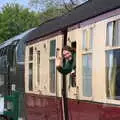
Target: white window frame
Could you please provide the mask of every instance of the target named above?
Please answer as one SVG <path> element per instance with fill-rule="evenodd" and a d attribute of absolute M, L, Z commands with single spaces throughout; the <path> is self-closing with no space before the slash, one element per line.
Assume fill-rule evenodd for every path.
<path fill-rule="evenodd" d="M 87 26 L 83 28 L 80 29 L 82 30 L 80 30 L 82 34 L 80 35 L 82 35 L 81 40 L 82 45 L 81 46 L 82 49 L 80 49 L 81 65 L 81 74 L 80 72 L 81 78 L 80 76 L 81 80 L 79 84 L 81 84 L 80 87 L 81 87 L 80 91 L 81 89 L 80 94 L 80 98 L 81 100 L 85 100 L 92 101 L 93 97 L 93 74 L 91 79 L 91 83 L 92 95 L 90 97 L 86 96 L 83 95 L 83 70 L 82 65 L 83 67 L 83 61 L 82 60 L 84 55 L 88 55 L 91 54 L 92 61 L 92 65 L 93 66 L 93 54 L 92 55 L 93 51 L 94 47 L 93 49 L 94 45 L 94 31 L 95 25 L 89 25 L 91 26 Z M 90 41 L 86 44 L 89 44 L 89 45 L 87 45 L 87 49 L 84 49 L 83 46 L 83 42 L 84 38 L 83 34 L 85 33 L 83 33 L 86 29 L 86 31 L 90 31 L 88 30 L 92 29 L 92 34 L 90 34 L 89 38 L 90 36 L 89 40 L 92 39 L 92 45 L 90 49 L 90 45 Z M 93 68 L 93 67 L 92 68 L 92 72 L 93 73 Z"/>
<path fill-rule="evenodd" d="M 119 16 L 119 19 L 118 16 L 116 17 L 111 19 L 111 20 L 109 20 L 106 22 L 106 44 L 105 44 L 105 56 L 107 51 L 111 51 L 111 50 L 120 50 L 120 45 L 117 46 L 117 45 L 113 45 L 114 37 L 113 37 L 114 33 L 112 32 L 112 41 L 110 41 L 110 44 L 108 44 L 109 42 L 108 39 L 109 37 L 108 37 L 108 24 L 110 24 L 111 23 L 112 24 L 112 27 L 113 27 L 113 22 L 119 21 L 120 22 L 120 16 Z M 120 104 L 120 99 L 119 100 L 113 99 L 113 98 L 109 98 L 107 97 L 107 92 L 106 92 L 106 101 L 108 103 Z M 105 80 L 106 80 L 106 84 L 107 84 L 108 81 L 107 78 Z M 106 67 L 106 59 L 105 59 L 105 67 Z M 106 85 L 106 91 L 107 91 L 107 89 L 109 89 L 109 88 L 107 88 L 107 85 Z M 114 31 L 113 28 L 112 28 L 112 31 Z M 107 75 L 107 74 L 104 74 Z M 105 69 L 106 69 L 106 68 Z M 105 70 L 106 71 L 106 70 Z M 109 84 L 109 83 L 108 84 Z"/>
<path fill-rule="evenodd" d="M 82 51 L 86 52 L 87 51 L 91 51 L 93 48 L 93 38 L 94 30 L 94 26 L 89 26 L 89 27 L 82 29 Z M 84 45 L 84 41 L 85 39 L 85 43 Z M 92 45 L 91 43 L 92 41 Z"/>
<path fill-rule="evenodd" d="M 56 79 L 57 81 L 56 76 L 56 71 L 57 73 L 56 68 L 56 48 L 57 44 L 56 39 L 51 39 L 49 42 L 49 91 L 51 95 L 55 96 L 56 94 Z M 52 91 L 51 93 L 50 86 L 50 60 L 55 60 L 55 92 L 53 93 Z M 55 47 L 55 56 L 50 56 L 50 43 L 51 41 L 55 41 L 56 46 Z"/>
<path fill-rule="evenodd" d="M 34 62 L 33 57 L 34 59 L 33 55 L 34 57 L 34 48 L 35 47 L 31 46 L 29 47 L 28 48 L 29 52 L 27 53 L 29 54 L 28 57 L 28 90 L 29 92 L 33 92 L 34 90 L 34 86 L 33 73 L 34 75 L 33 70 Z M 29 89 L 29 65 L 32 64 L 32 90 Z M 31 47 L 33 49 L 32 60 L 30 58 L 31 54 L 30 56 L 30 51 Z"/>
<path fill-rule="evenodd" d="M 41 54 L 40 50 L 36 50 L 36 52 L 37 58 L 36 56 L 37 60 L 37 78 L 36 84 L 37 82 L 37 86 L 38 88 L 41 84 L 40 71 L 41 73 L 40 63 L 41 65 Z M 38 51 L 39 53 L 39 60 L 38 59 Z M 38 64 L 38 60 L 39 62 Z M 39 80 L 38 81 L 38 79 L 39 79 Z"/>

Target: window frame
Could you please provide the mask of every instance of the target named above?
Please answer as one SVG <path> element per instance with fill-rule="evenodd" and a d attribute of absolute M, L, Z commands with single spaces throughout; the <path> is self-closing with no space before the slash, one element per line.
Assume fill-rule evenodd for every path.
<path fill-rule="evenodd" d="M 32 62 L 29 62 L 28 66 L 29 76 L 28 79 L 29 79 L 29 82 L 28 82 L 28 89 L 29 91 L 33 91 L 33 63 Z M 30 84 L 30 65 L 32 65 L 32 74 L 31 75 L 32 75 L 31 84 Z M 31 89 L 30 89 L 30 86 L 31 86 Z M 32 84 L 32 85 L 31 84 Z"/>
<path fill-rule="evenodd" d="M 38 50 L 36 51 L 37 55 L 37 86 L 40 86 L 41 85 L 41 81 L 40 76 L 41 71 L 40 67 L 41 63 L 41 54 L 40 50 Z M 38 55 L 39 52 L 39 57 Z"/>
<path fill-rule="evenodd" d="M 93 48 L 93 38 L 94 30 L 94 26 L 89 26 L 89 27 L 82 29 L 82 51 L 86 51 L 85 52 L 87 51 L 91 51 Z M 84 41 L 85 39 L 85 43 L 84 45 Z M 86 32 L 86 33 L 85 34 L 85 32 Z M 84 36 L 85 35 L 87 36 Z M 92 44 L 91 45 L 91 43 L 92 43 Z"/>
<path fill-rule="evenodd" d="M 28 48 L 28 55 L 29 53 L 28 57 L 28 91 L 30 92 L 34 92 L 34 79 L 33 81 L 34 72 L 33 74 L 34 64 L 33 56 L 34 54 L 34 48 L 35 47 L 31 46 L 29 47 Z M 32 90 L 29 89 L 30 80 L 29 79 L 30 79 L 29 76 L 29 65 L 32 64 Z M 31 47 L 33 50 L 32 55 L 32 59 L 30 59 L 31 55 L 30 56 L 30 51 Z"/>
<path fill-rule="evenodd" d="M 118 32 L 119 31 L 120 33 L 120 27 L 118 29 L 118 24 L 120 26 L 120 18 L 118 19 L 117 19 L 107 22 L 106 31 L 106 47 L 110 47 L 115 48 L 120 46 L 120 44 L 119 40 L 120 42 L 118 34 L 116 34 L 116 28 Z M 110 32 L 112 32 L 112 37 L 113 38 L 109 38 L 108 34 L 109 34 L 109 29 L 107 28 L 110 26 L 108 26 L 111 22 L 112 24 L 112 31 L 111 30 Z M 109 41 L 109 39 L 112 39 L 112 41 Z M 118 44 L 119 41 L 119 46 Z M 116 39 L 116 40 L 115 41 L 115 39 Z"/>
<path fill-rule="evenodd" d="M 49 42 L 49 91 L 51 95 L 56 95 L 56 79 L 57 81 L 56 76 L 57 78 L 56 73 L 57 73 L 56 68 L 56 46 L 57 44 L 56 39 L 51 39 Z M 55 61 L 55 84 L 54 82 L 55 89 L 54 87 L 55 91 L 53 92 L 51 92 L 51 87 L 50 84 L 51 86 L 50 81 L 51 81 L 50 76 L 50 72 L 51 74 L 50 69 L 50 61 L 53 60 Z M 54 56 L 51 56 L 51 51 L 50 53 L 51 47 L 52 46 L 50 46 L 52 41 L 55 41 L 55 51 L 53 52 L 55 52 Z"/>
<path fill-rule="evenodd" d="M 33 50 L 34 52 L 33 47 L 32 45 L 30 48 L 29 46 L 29 61 L 31 61 L 32 63 L 33 59 Z M 31 48 L 32 50 L 32 55 L 31 52 Z"/>
<path fill-rule="evenodd" d="M 83 96 L 86 97 L 91 98 L 93 94 L 92 89 L 92 75 L 93 77 L 92 72 L 92 53 L 86 53 L 88 54 L 83 54 L 82 57 L 82 79 L 83 82 L 82 87 L 83 85 L 82 92 Z M 87 59 L 86 58 L 87 61 L 87 65 L 88 63 L 89 58 L 88 60 L 89 56 L 91 57 L 91 78 L 90 83 L 91 81 L 91 86 L 89 86 L 89 90 L 91 90 L 91 92 L 90 96 L 88 95 L 89 96 L 85 95 L 86 94 L 84 90 L 84 85 L 85 81 L 89 82 L 85 79 L 84 78 L 85 76 L 83 74 L 86 74 L 84 73 L 83 73 L 83 69 L 84 71 L 83 66 L 84 68 L 83 63 L 84 65 L 83 61 L 83 57 L 85 57 L 86 55 Z M 87 94 L 88 94 L 88 93 L 87 92 Z"/>
<path fill-rule="evenodd" d="M 108 37 L 109 39 L 108 34 L 108 24 L 111 23 L 115 24 L 115 23 L 119 21 L 120 23 L 120 15 L 119 18 L 114 18 L 106 22 L 106 36 L 105 51 L 105 75 L 106 87 L 105 91 L 106 89 L 106 97 L 107 101 L 106 99 L 107 103 L 109 103 L 120 104 L 120 99 L 116 99 L 108 97 L 107 91 L 109 91 L 108 84 L 111 84 L 107 82 L 109 81 L 107 78 L 107 69 L 106 71 L 107 64 L 107 60 L 106 62 L 107 58 L 107 52 L 113 51 L 116 50 L 120 50 L 120 45 L 114 45 L 113 41 L 114 43 L 114 36 L 113 36 L 115 33 L 114 32 L 114 28 L 113 28 L 112 43 L 112 45 L 109 45 Z M 118 43 L 118 39 L 117 37 L 117 41 Z"/>
<path fill-rule="evenodd" d="M 85 100 L 92 101 L 93 97 L 93 67 L 92 68 L 92 72 L 91 70 L 92 74 L 91 79 L 91 96 L 84 96 L 83 91 L 84 93 L 83 88 L 83 67 L 82 69 L 83 65 L 83 57 L 84 55 L 88 55 L 91 54 L 92 62 L 91 60 L 92 64 L 92 65 L 93 66 L 93 51 L 94 47 L 93 49 L 94 45 L 94 28 L 95 26 L 94 25 L 90 25 L 90 26 L 85 27 L 81 29 L 82 34 L 80 35 L 82 35 L 81 39 L 81 43 L 82 43 L 80 51 L 81 61 L 81 66 L 82 64 L 81 70 L 81 74 L 80 72 L 81 76 L 80 79 L 81 77 L 81 82 L 78 84 L 82 84 L 80 85 L 81 87 L 80 95 L 81 93 L 80 98 L 81 100 Z M 89 30 L 92 29 L 92 35 L 90 31 L 90 37 L 89 40 L 90 40 L 87 44 L 87 48 L 89 45 L 89 48 L 85 49 L 83 48 L 83 44 L 84 36 L 83 35 L 84 33 L 82 32 L 86 31 L 84 30 L 91 31 Z M 91 46 L 90 48 L 90 43 L 92 43 Z"/>

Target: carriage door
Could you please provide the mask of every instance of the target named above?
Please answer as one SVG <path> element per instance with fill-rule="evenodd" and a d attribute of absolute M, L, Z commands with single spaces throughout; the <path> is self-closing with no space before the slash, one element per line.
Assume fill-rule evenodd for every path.
<path fill-rule="evenodd" d="M 61 97 L 62 93 L 61 90 L 62 92 L 62 77 L 61 73 L 59 73 L 56 69 L 56 95 L 57 97 Z M 63 42 L 63 38 L 64 36 L 63 35 L 59 35 L 58 37 L 57 35 L 56 42 L 56 56 L 61 56 L 62 55 L 61 52 L 62 54 Z"/>

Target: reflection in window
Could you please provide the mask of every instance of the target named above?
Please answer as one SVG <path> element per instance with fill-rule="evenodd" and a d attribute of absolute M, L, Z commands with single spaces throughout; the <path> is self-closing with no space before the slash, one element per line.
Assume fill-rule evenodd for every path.
<path fill-rule="evenodd" d="M 107 51 L 106 54 L 106 71 L 107 87 L 107 97 L 113 99 L 120 99 L 120 50 L 110 50 L 112 51 Z"/>
<path fill-rule="evenodd" d="M 37 51 L 37 82 L 40 86 L 40 51 Z"/>
<path fill-rule="evenodd" d="M 89 45 L 89 49 L 92 49 L 93 47 L 93 31 L 94 33 L 93 28 L 92 26 L 89 30 L 90 34 L 89 32 L 90 36 Z"/>
<path fill-rule="evenodd" d="M 82 44 L 83 48 L 83 49 L 87 48 L 87 30 L 84 30 L 83 33 L 83 46 Z"/>
<path fill-rule="evenodd" d="M 106 45 L 109 46 L 119 46 L 120 44 L 120 20 L 116 20 L 118 21 L 109 22 L 107 25 L 107 40 Z"/>
<path fill-rule="evenodd" d="M 55 60 L 50 60 L 50 91 L 53 93 L 55 93 Z"/>
<path fill-rule="evenodd" d="M 32 46 L 29 50 L 29 59 L 30 61 L 33 60 L 33 48 Z"/>
<path fill-rule="evenodd" d="M 29 63 L 29 90 L 32 91 L 33 89 L 33 64 L 31 63 Z"/>
<path fill-rule="evenodd" d="M 52 40 L 51 42 L 50 40 L 50 54 L 49 58 L 50 56 L 49 61 L 49 70 L 50 72 L 49 71 L 50 85 L 50 91 L 51 93 L 55 93 L 56 81 L 56 68 L 55 64 L 56 52 L 56 40 Z"/>
<path fill-rule="evenodd" d="M 83 80 L 83 95 L 87 97 L 91 97 L 92 95 L 92 55 L 90 54 L 85 54 L 87 55 L 83 55 L 83 74 L 82 72 Z"/>
<path fill-rule="evenodd" d="M 24 50 L 25 46 L 25 43 L 22 41 L 21 40 L 17 48 L 17 49 L 16 53 L 17 51 L 16 56 L 17 54 L 16 59 L 18 64 L 21 64 L 22 63 L 23 65 L 24 61 L 24 55 L 25 53 L 24 52 L 25 48 Z"/>
<path fill-rule="evenodd" d="M 83 40 L 82 47 L 82 48 L 86 50 L 91 49 L 92 49 L 93 45 L 93 28 L 92 27 L 88 29 L 85 29 L 83 32 L 83 39 L 82 42 Z"/>

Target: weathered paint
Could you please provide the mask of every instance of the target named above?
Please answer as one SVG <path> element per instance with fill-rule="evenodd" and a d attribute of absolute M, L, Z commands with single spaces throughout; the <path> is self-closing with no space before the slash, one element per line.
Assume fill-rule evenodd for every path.
<path fill-rule="evenodd" d="M 119 120 L 120 118 L 120 106 L 111 105 L 109 104 L 97 103 L 85 101 L 81 101 L 69 100 L 69 112 L 70 120 Z"/>
<path fill-rule="evenodd" d="M 120 120 L 120 106 L 113 105 L 107 104 L 84 101 L 78 100 L 80 101 L 74 100 L 69 99 L 68 102 L 68 108 L 69 116 L 69 120 Z M 51 97 L 45 96 L 41 96 L 33 94 L 26 94 L 26 106 L 27 116 L 28 120 L 62 120 L 62 111 L 61 102 L 61 98 Z"/>
<path fill-rule="evenodd" d="M 61 103 L 61 99 L 54 97 L 41 96 L 33 94 L 26 94 L 26 105 L 27 119 L 30 120 L 62 120 L 62 112 Z"/>

